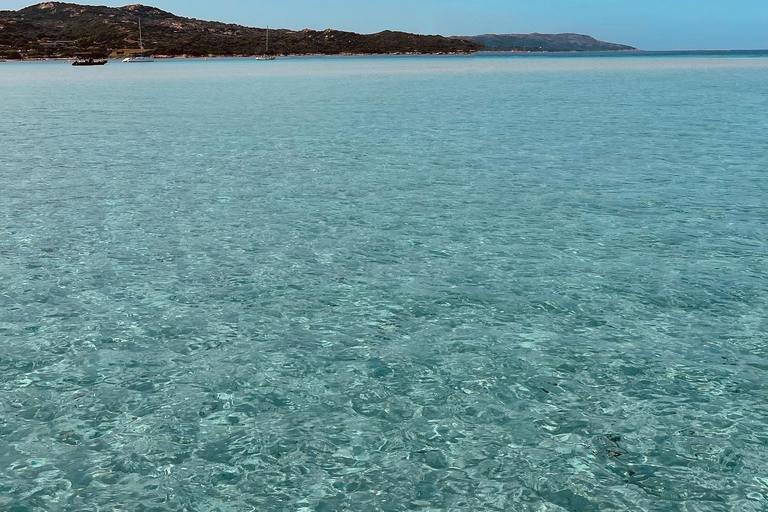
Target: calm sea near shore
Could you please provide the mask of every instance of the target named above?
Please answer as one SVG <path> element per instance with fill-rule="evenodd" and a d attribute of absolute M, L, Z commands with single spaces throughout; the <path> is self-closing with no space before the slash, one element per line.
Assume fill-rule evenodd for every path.
<path fill-rule="evenodd" d="M 736 55 L 368 57 L 193 61 L 182 60 L 76 69 L 62 62 L 0 63 L 0 511 L 133 511 L 578 511 L 601 510 L 761 511 L 768 508 L 768 151 L 768 53 Z"/>

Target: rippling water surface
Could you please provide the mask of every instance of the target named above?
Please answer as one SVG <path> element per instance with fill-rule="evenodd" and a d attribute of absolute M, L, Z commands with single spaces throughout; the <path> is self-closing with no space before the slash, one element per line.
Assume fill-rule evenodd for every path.
<path fill-rule="evenodd" d="M 768 179 L 768 57 L 752 56 L 327 58 L 257 61 L 159 61 L 153 64 L 74 68 L 64 63 L 0 63 L 0 509 L 12 511 L 402 511 L 765 510 L 768 506 Z"/>

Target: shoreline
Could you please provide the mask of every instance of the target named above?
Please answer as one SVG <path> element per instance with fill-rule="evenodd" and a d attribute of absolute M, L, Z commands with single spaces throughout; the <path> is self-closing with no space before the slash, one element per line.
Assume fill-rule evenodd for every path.
<path fill-rule="evenodd" d="M 368 56 L 372 57 L 381 56 L 447 56 L 474 55 L 481 52 L 432 52 L 428 53 L 412 52 L 397 52 L 393 53 L 343 53 L 327 54 L 323 53 L 299 54 L 278 54 L 274 56 L 281 59 L 289 58 L 316 57 L 353 57 Z M 253 59 L 259 56 L 258 54 L 248 55 L 203 55 L 199 56 L 183 55 L 161 55 L 152 55 L 153 59 L 162 60 L 225 59 Z M 76 60 L 80 57 L 41 57 L 37 58 L 7 59 L 4 62 L 29 62 L 52 61 L 71 61 Z M 121 61 L 124 57 L 98 57 L 111 61 Z"/>
<path fill-rule="evenodd" d="M 638 49 L 634 50 L 598 51 L 488 51 L 462 52 L 440 52 L 428 53 L 410 52 L 388 53 L 348 53 L 326 54 L 322 53 L 306 54 L 287 54 L 275 55 L 279 60 L 296 60 L 304 58 L 328 58 L 385 57 L 458 57 L 515 55 L 520 56 L 557 56 L 570 57 L 585 56 L 617 57 L 628 56 L 661 56 L 708 55 L 717 56 L 766 54 L 768 50 L 653 50 L 649 51 Z M 200 56 L 180 55 L 176 56 L 162 55 L 153 55 L 155 60 L 173 60 L 177 61 L 190 60 L 246 60 L 255 59 L 259 55 L 216 55 Z M 45 62 L 71 62 L 79 59 L 75 57 L 43 57 L 39 58 L 9 59 L 0 59 L 0 63 Z M 104 57 L 111 62 L 120 62 L 123 58 Z"/>

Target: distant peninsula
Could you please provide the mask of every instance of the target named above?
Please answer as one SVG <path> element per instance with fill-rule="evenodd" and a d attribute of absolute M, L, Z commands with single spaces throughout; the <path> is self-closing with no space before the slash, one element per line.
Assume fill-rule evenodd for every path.
<path fill-rule="evenodd" d="M 15 11 L 0 11 L 0 58 L 16 59 L 119 56 L 140 50 L 138 43 L 138 23 L 141 18 L 144 49 L 157 56 L 244 56 L 260 54 L 266 50 L 267 29 L 180 17 L 157 8 L 138 4 L 116 8 L 57 2 L 45 2 Z M 633 47 L 598 41 L 590 37 L 573 34 L 553 34 L 456 36 L 420 35 L 394 31 L 385 31 L 373 34 L 361 34 L 330 29 L 323 31 L 274 29 L 269 32 L 269 53 L 279 55 L 410 54 L 471 53 L 484 50 L 523 51 L 597 51 L 629 50 Z"/>
<path fill-rule="evenodd" d="M 627 51 L 638 50 L 634 47 L 615 43 L 600 41 L 590 36 L 572 33 L 548 34 L 534 33 L 530 34 L 488 34 L 473 36 L 454 36 L 459 39 L 482 44 L 485 51 L 517 51 L 542 52 L 615 51 Z"/>

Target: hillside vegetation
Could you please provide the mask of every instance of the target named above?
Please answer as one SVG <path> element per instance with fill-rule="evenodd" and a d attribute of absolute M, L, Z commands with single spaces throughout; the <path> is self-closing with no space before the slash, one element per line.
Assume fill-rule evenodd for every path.
<path fill-rule="evenodd" d="M 0 11 L 0 51 L 20 53 L 27 56 L 70 56 L 76 54 L 106 55 L 114 48 L 136 48 L 138 43 L 138 22 L 141 17 L 144 46 L 156 54 L 172 56 L 185 55 L 195 56 L 212 55 L 226 56 L 259 54 L 265 51 L 266 29 L 186 18 L 152 7 L 137 4 L 118 8 L 90 6 L 56 2 L 45 2 L 16 11 Z M 482 48 L 481 44 L 460 39 L 387 31 L 366 35 L 329 29 L 324 31 L 272 29 L 270 33 L 270 53 L 281 54 L 398 53 L 434 53 L 473 52 Z"/>
<path fill-rule="evenodd" d="M 264 53 L 267 33 L 265 29 L 181 17 L 154 7 L 136 4 L 117 8 L 56 2 L 45 2 L 16 11 L 0 11 L 0 57 L 15 58 L 90 56 L 106 56 L 115 49 L 138 48 L 138 23 L 141 18 L 144 46 L 148 51 L 157 55 L 221 56 L 250 55 Z M 482 50 L 499 51 L 607 51 L 634 50 L 629 46 L 599 41 L 589 36 L 574 34 L 493 34 L 446 37 L 435 35 L 420 35 L 391 31 L 385 31 L 373 34 L 361 34 L 328 29 L 323 31 L 274 29 L 270 31 L 270 54 L 330 54 L 355 53 L 378 54 L 411 53 L 456 53 Z"/>
<path fill-rule="evenodd" d="M 621 51 L 636 50 L 636 48 L 625 45 L 601 41 L 590 36 L 570 33 L 556 34 L 547 34 L 534 33 L 530 34 L 487 34 L 475 36 L 461 36 L 456 38 L 483 44 L 484 50 L 491 51 L 548 51 L 552 52 L 575 51 Z"/>

